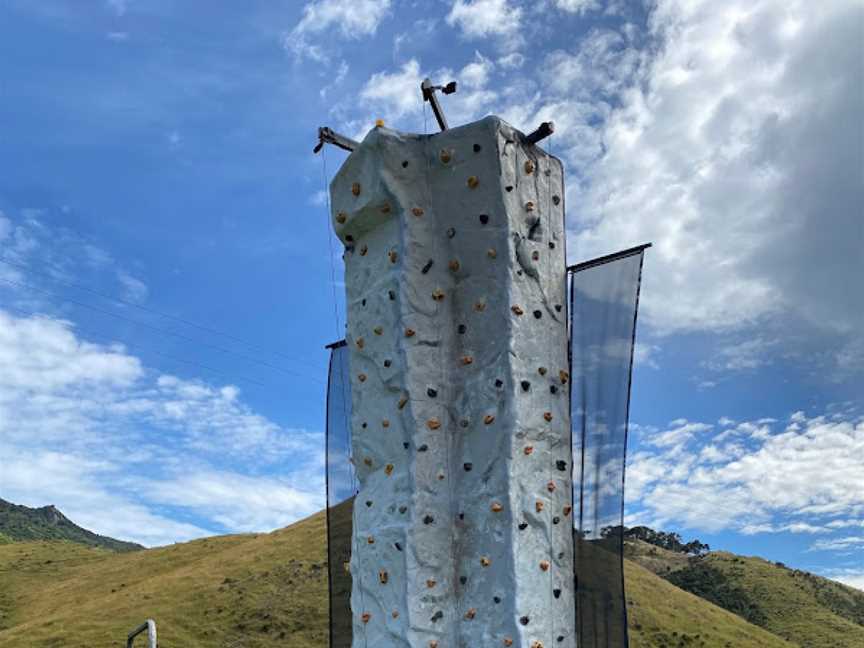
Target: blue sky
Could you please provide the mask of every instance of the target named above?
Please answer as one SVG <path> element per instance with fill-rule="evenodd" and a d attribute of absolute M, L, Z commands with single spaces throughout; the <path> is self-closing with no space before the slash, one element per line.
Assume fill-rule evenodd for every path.
<path fill-rule="evenodd" d="M 313 512 L 323 504 L 324 345 L 341 335 L 332 303 L 343 313 L 340 255 L 331 262 L 322 157 L 311 154 L 319 124 L 360 139 L 377 118 L 403 131 L 433 130 L 416 89 L 424 76 L 460 82 L 459 93 L 444 100 L 452 124 L 495 113 L 526 131 L 551 118 L 558 127 L 546 146 L 566 163 L 570 261 L 574 262 L 653 240 L 646 260 L 632 405 L 628 521 L 651 524 L 737 552 L 761 555 L 864 586 L 864 343 L 862 172 L 862 5 L 858 2 L 809 3 L 781 0 L 616 2 L 491 0 L 410 2 L 397 0 L 217 3 L 134 0 L 78 2 L 1 0 L 0 22 L 0 497 L 35 506 L 52 503 L 93 530 L 156 545 L 207 534 L 274 529 Z M 328 147 L 325 172 L 331 177 L 345 155 Z"/>

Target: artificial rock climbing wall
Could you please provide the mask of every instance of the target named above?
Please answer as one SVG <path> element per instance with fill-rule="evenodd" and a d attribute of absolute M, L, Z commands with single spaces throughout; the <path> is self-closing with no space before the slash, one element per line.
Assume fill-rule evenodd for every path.
<path fill-rule="evenodd" d="M 354 506 L 352 573 L 353 646 L 444 648 L 511 646 L 530 648 L 574 647 L 573 554 L 562 165 L 497 117 L 491 117 L 434 135 L 407 134 L 376 126 L 346 161 L 331 184 L 333 226 L 345 247 L 352 410 L 352 457 L 360 487 Z"/>

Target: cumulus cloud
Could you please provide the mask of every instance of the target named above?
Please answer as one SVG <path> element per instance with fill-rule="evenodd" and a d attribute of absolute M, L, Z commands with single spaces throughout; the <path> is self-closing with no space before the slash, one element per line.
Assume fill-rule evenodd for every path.
<path fill-rule="evenodd" d="M 671 524 L 710 531 L 729 529 L 747 534 L 788 532 L 830 534 L 856 525 L 864 511 L 864 417 L 854 414 L 808 417 L 797 411 L 780 430 L 773 419 L 741 422 L 719 434 L 710 435 L 713 425 L 674 420 L 668 429 L 634 426 L 641 447 L 628 459 L 627 499 L 632 502 L 631 513 L 660 526 Z M 814 549 L 824 550 L 839 549 L 854 543 L 850 538 L 831 537 L 814 544 Z"/>
<path fill-rule="evenodd" d="M 307 57 L 324 63 L 331 57 L 326 48 L 319 43 L 331 40 L 321 36 L 326 32 L 335 30 L 342 39 L 358 39 L 374 35 L 380 24 L 388 14 L 391 6 L 391 0 L 322 0 L 306 4 L 303 9 L 303 15 L 294 28 L 283 37 L 283 46 L 300 59 Z"/>
<path fill-rule="evenodd" d="M 560 9 L 571 13 L 584 14 L 593 10 L 600 9 L 600 5 L 597 0 L 555 0 L 555 5 Z"/>
<path fill-rule="evenodd" d="M 465 37 L 471 39 L 477 39 L 495 36 L 510 47 L 515 47 L 520 41 L 518 34 L 523 13 L 522 8 L 514 5 L 507 0 L 455 0 L 446 18 L 447 23 L 458 28 Z"/>
<path fill-rule="evenodd" d="M 44 316 L 18 317 L 0 309 L 0 456 L 4 457 L 0 479 L 0 497 L 35 506 L 54 503 L 76 521 L 99 533 L 134 539 L 145 544 L 156 544 L 219 532 L 265 530 L 287 524 L 321 507 L 323 484 L 323 446 L 321 434 L 283 427 L 247 406 L 238 387 L 185 379 L 151 370 L 119 344 L 95 344 L 80 337 L 70 322 Z M 278 471 L 280 478 L 258 475 L 258 471 Z M 166 506 L 174 507 L 174 514 L 166 513 Z M 186 522 L 190 515 L 201 522 Z"/>

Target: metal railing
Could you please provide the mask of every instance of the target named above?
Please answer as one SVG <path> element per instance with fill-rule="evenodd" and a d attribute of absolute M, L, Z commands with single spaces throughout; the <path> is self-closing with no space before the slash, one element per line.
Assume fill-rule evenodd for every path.
<path fill-rule="evenodd" d="M 157 638 L 156 625 L 155 621 L 151 619 L 148 619 L 128 635 L 126 644 L 126 648 L 132 648 L 135 637 L 147 631 L 148 641 L 148 648 L 157 648 Z"/>

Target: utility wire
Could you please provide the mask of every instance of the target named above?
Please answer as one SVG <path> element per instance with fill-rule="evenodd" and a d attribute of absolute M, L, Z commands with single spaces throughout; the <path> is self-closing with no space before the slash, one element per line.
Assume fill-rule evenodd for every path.
<path fill-rule="evenodd" d="M 125 346 L 134 349 L 136 348 L 157 354 L 171 361 L 190 365 L 210 372 L 233 381 L 241 380 L 247 382 L 266 388 L 272 386 L 254 379 L 244 376 L 237 376 L 231 375 L 213 367 L 191 360 L 176 357 L 153 348 L 139 343 L 135 343 L 121 342 Z M 63 321 L 55 317 L 34 311 L 29 311 L 15 307 L 7 307 L 3 308 L 26 317 L 38 317 L 62 324 Z M 81 332 L 90 335 L 111 339 L 113 336 L 109 334 L 80 326 L 76 324 L 74 328 L 76 332 Z"/>
<path fill-rule="evenodd" d="M 189 342 L 225 353 L 231 354 L 249 361 L 289 375 L 301 377 L 323 384 L 323 382 L 311 377 L 238 352 L 228 348 L 200 341 L 182 334 L 155 326 L 82 302 L 27 284 L 20 283 L 0 277 L 0 281 L 20 288 L 27 289 L 42 293 L 61 300 L 66 301 L 102 314 L 128 322 L 132 324 L 150 329 L 164 335 L 169 335 Z"/>
<path fill-rule="evenodd" d="M 206 332 L 218 335 L 245 345 L 251 349 L 265 353 L 278 355 L 295 362 L 299 362 L 307 366 L 322 370 L 321 366 L 311 364 L 302 358 L 262 347 L 237 336 L 173 315 L 127 300 L 107 294 L 75 282 L 58 278 L 49 273 L 33 269 L 23 264 L 12 261 L 0 256 L 0 263 L 17 268 L 31 274 L 38 274 L 66 287 L 75 288 L 114 302 L 138 309 L 145 312 L 169 319 Z"/>

